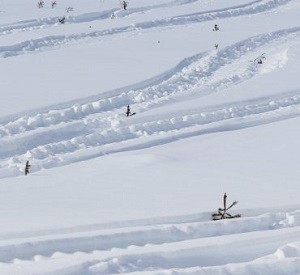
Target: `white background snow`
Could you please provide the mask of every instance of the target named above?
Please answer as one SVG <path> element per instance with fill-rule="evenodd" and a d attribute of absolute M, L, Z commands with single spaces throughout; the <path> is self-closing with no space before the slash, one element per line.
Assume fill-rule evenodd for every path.
<path fill-rule="evenodd" d="M 300 0 L 128 0 L 128 10 L 123 11 L 118 0 L 57 0 L 57 6 L 52 9 L 50 0 L 45 0 L 45 6 L 39 10 L 34 0 L 0 0 L 0 74 L 1 78 L 0 133 L 0 274 L 161 274 L 236 274 L 287 275 L 300 274 L 300 204 L 299 200 L 300 126 Z M 240 201 L 230 212 L 242 214 L 242 218 L 223 221 L 211 221 L 211 214 L 222 206 L 222 197 L 226 191 L 229 202 Z M 128 103 L 137 115 L 127 118 L 125 113 Z M 31 165 L 30 174 L 24 177 L 24 169 L 27 159 Z M 264 53 L 263 65 L 252 61 Z M 65 25 L 57 21 L 66 16 Z M 220 31 L 212 31 L 216 23 Z M 72 7 L 74 11 L 66 12 L 67 7 Z"/>

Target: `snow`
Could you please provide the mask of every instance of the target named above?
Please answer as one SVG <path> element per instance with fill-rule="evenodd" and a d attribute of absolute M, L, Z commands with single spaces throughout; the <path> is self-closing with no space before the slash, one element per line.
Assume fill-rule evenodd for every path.
<path fill-rule="evenodd" d="M 97 0 L 58 0 L 55 8 L 51 9 L 51 1 L 45 1 L 45 8 L 38 9 L 36 0 L 0 0 L 0 72 L 2 83 L 0 109 L 0 274 L 161 274 L 278 274 L 295 275 L 300 273 L 300 219 L 299 188 L 300 93 L 299 64 L 300 27 L 299 22 L 300 2 L 296 0 L 130 0 L 127 12 L 121 9 L 119 1 Z M 225 191 L 229 202 L 240 201 L 228 212 L 243 215 L 238 219 L 211 221 L 211 214 L 221 206 Z M 24 177 L 24 166 L 28 159 L 31 166 L 29 175 Z M 128 104 L 136 115 L 126 118 L 125 111 Z M 261 65 L 254 60 L 263 54 L 266 58 Z M 66 19 L 65 25 L 58 22 L 64 15 Z M 212 31 L 216 23 L 220 31 Z M 74 7 L 73 11 L 67 12 L 66 7 Z"/>

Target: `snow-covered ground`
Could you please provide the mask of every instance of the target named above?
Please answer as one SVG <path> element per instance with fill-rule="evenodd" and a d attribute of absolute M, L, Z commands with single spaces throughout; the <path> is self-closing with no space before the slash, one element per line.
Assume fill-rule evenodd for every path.
<path fill-rule="evenodd" d="M 122 10 L 118 0 L 57 0 L 57 6 L 51 9 L 51 1 L 45 0 L 45 6 L 39 9 L 35 0 L 0 0 L 0 73 L 1 77 L 0 134 L 0 274 L 158 274 L 236 274 L 287 275 L 300 274 L 300 203 L 299 199 L 300 127 L 300 0 L 129 0 L 127 11 Z M 230 213 L 243 215 L 239 219 L 212 221 L 211 214 L 223 205 L 222 198 L 226 191 L 229 202 L 240 201 Z M 31 163 L 30 174 L 24 177 L 24 168 L 27 160 Z M 128 104 L 136 115 L 131 117 L 124 115 Z M 57 22 L 65 16 L 65 25 Z M 220 31 L 212 31 L 216 23 Z M 262 65 L 256 62 L 262 55 Z"/>

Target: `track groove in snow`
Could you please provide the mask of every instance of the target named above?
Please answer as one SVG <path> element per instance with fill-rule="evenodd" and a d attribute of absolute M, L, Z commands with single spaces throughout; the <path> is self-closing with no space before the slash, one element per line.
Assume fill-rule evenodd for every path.
<path fill-rule="evenodd" d="M 11 136 L 36 129 L 40 127 L 47 127 L 64 122 L 80 120 L 88 116 L 103 112 L 114 111 L 128 104 L 134 104 L 145 103 L 144 107 L 136 106 L 145 110 L 169 99 L 171 96 L 188 92 L 190 90 L 200 89 L 204 90 L 209 87 L 216 89 L 229 86 L 249 79 L 258 73 L 258 67 L 252 63 L 248 63 L 247 58 L 251 59 L 257 55 L 260 48 L 266 46 L 270 47 L 274 44 L 282 44 L 295 38 L 299 39 L 300 28 L 294 28 L 256 36 L 242 41 L 227 47 L 217 52 L 211 52 L 201 53 L 185 59 L 174 68 L 167 72 L 160 75 L 144 84 L 135 84 L 136 88 L 131 90 L 124 90 L 122 88 L 120 93 L 110 97 L 81 104 L 76 104 L 64 109 L 52 107 L 54 109 L 34 115 L 19 117 L 4 124 L 0 125 L 0 133 L 1 137 Z M 213 78 L 217 71 L 243 57 L 244 61 L 241 65 L 242 69 L 238 74 L 234 74 L 225 79 L 215 80 Z"/>
<path fill-rule="evenodd" d="M 207 275 L 216 274 L 220 275 L 239 274 L 261 274 L 284 275 L 299 274 L 300 270 L 300 260 L 299 255 L 295 257 L 289 257 L 281 259 L 274 257 L 263 261 L 259 259 L 252 261 L 245 262 L 241 263 L 233 263 L 224 265 L 220 265 L 211 267 L 204 267 L 196 266 L 198 267 L 180 268 L 163 270 L 151 271 L 146 271 L 130 272 L 126 274 L 131 275 L 171 275 L 169 274 L 176 275 L 183 274 L 192 275 Z M 90 267 L 90 270 L 94 270 L 94 274 L 99 274 L 97 271 L 97 266 L 93 266 L 95 267 Z M 289 248 L 290 245 L 286 245 L 278 249 L 279 252 L 282 249 Z M 298 250 L 300 246 L 299 243 L 296 243 Z M 271 258 L 274 255 L 270 255 Z"/>
<path fill-rule="evenodd" d="M 46 256 L 48 257 L 52 255 L 56 252 L 72 254 L 78 251 L 89 253 L 98 250 L 110 250 L 114 248 L 122 248 L 126 249 L 131 246 L 143 246 L 151 244 L 158 245 L 168 243 L 174 243 L 182 241 L 212 237 L 239 234 L 249 232 L 271 230 L 276 230 L 288 227 L 296 227 L 300 225 L 300 214 L 298 210 L 291 212 L 281 212 L 267 213 L 262 215 L 234 220 L 217 222 L 213 221 L 186 223 L 156 225 L 131 228 L 123 228 L 107 231 L 91 231 L 62 235 L 44 236 L 32 238 L 24 238 L 0 242 L 0 262 L 7 262 L 16 259 L 30 259 L 36 255 Z"/>
<path fill-rule="evenodd" d="M 103 11 L 99 12 L 94 12 L 72 16 L 66 16 L 67 24 L 78 23 L 83 23 L 90 22 L 98 20 L 109 19 L 114 12 L 117 17 L 126 17 L 137 13 L 141 13 L 153 10 L 153 9 L 168 8 L 177 6 L 191 4 L 200 0 L 175 0 L 168 3 L 161 4 L 149 6 L 145 6 L 138 8 L 131 8 L 130 10 L 124 11 L 117 8 Z M 19 32 L 31 31 L 37 29 L 43 29 L 47 27 L 51 27 L 62 26 L 58 21 L 59 17 L 47 17 L 49 18 L 36 19 L 17 22 L 12 23 L 3 25 L 0 25 L 0 35 L 4 35 L 12 33 Z"/>
<path fill-rule="evenodd" d="M 87 38 L 96 38 L 130 32 L 139 30 L 138 31 L 156 28 L 197 23 L 214 20 L 261 13 L 270 10 L 274 9 L 293 0 L 263 0 L 261 1 L 255 1 L 249 4 L 242 5 L 242 6 L 229 9 L 228 8 L 216 11 L 183 15 L 174 17 L 167 19 L 163 19 L 155 21 L 138 23 L 129 26 L 121 27 L 99 31 L 94 31 L 89 33 L 85 33 L 68 35 L 57 35 L 49 36 L 37 39 L 28 40 L 14 45 L 4 46 L 0 46 L 0 58 L 6 58 L 20 55 L 30 53 L 54 49 L 60 46 L 80 41 Z"/>
<path fill-rule="evenodd" d="M 58 17 L 45 18 L 41 19 L 25 20 L 27 21 L 16 22 L 11 24 L 1 25 L 0 28 L 0 35 L 4 35 L 12 33 L 19 32 L 31 31 L 37 29 L 43 29 L 47 27 L 54 27 L 61 26 L 61 24 L 57 22 L 60 17 L 56 16 Z M 118 9 L 112 9 L 110 10 L 96 13 L 84 14 L 76 16 L 67 16 L 68 24 L 73 23 L 90 22 L 96 20 L 106 19 L 110 17 L 112 13 L 118 11 Z"/>
<path fill-rule="evenodd" d="M 130 252 L 117 257 L 112 257 L 101 261 L 89 267 L 89 271 L 94 272 L 94 274 L 122 274 L 136 271 L 140 272 L 150 270 L 155 274 L 155 270 L 164 269 L 185 268 L 200 266 L 224 265 L 229 262 L 239 263 L 240 262 L 248 262 L 264 255 L 269 252 L 275 250 L 277 246 L 282 246 L 286 242 L 281 239 L 286 237 L 286 241 L 296 241 L 299 235 L 299 228 L 289 229 L 291 235 L 286 236 L 287 232 L 285 229 L 279 230 L 278 232 L 270 231 L 268 236 L 262 237 L 261 232 L 252 233 L 252 232 L 241 235 L 235 235 L 223 236 L 221 241 L 220 237 L 215 237 L 215 240 L 209 240 L 209 238 L 204 238 L 196 240 L 182 242 L 180 247 L 176 247 L 176 243 L 163 245 L 159 248 L 154 247 L 153 251 L 144 253 L 138 252 L 139 253 Z M 246 244 L 249 250 L 240 255 L 240 252 Z M 212 245 L 211 241 L 220 242 L 220 245 Z M 253 248 L 258 249 L 257 253 L 253 252 Z M 265 247 L 260 243 L 263 241 L 265 242 Z M 249 238 L 254 242 L 249 244 Z"/>
<path fill-rule="evenodd" d="M 127 239 L 132 245 L 122 248 L 116 248 L 106 251 L 96 250 L 86 253 L 80 242 L 69 239 L 69 249 L 78 252 L 66 253 L 59 251 L 52 254 L 52 248 L 56 246 L 66 250 L 66 240 L 45 240 L 44 242 L 26 243 L 19 242 L 15 247 L 2 247 L 3 250 L 7 249 L 8 253 L 3 257 L 18 255 L 29 260 L 14 259 L 12 263 L 1 263 L 2 270 L 14 265 L 22 266 L 39 265 L 37 264 L 54 266 L 53 273 L 68 274 L 119 274 L 123 273 L 146 274 L 167 274 L 178 271 L 179 274 L 192 271 L 201 272 L 217 270 L 221 272 L 228 272 L 228 265 L 222 266 L 230 261 L 235 267 L 245 270 L 249 269 L 255 271 L 261 264 L 266 262 L 265 270 L 270 270 L 271 266 L 267 263 L 275 262 L 281 270 L 286 264 L 291 263 L 288 259 L 298 260 L 300 248 L 298 240 L 299 232 L 299 210 L 293 213 L 278 213 L 274 215 L 267 214 L 256 217 L 237 220 L 199 223 L 195 228 L 193 224 L 176 225 L 176 228 L 165 226 L 161 228 L 165 232 L 170 231 L 171 236 L 176 236 L 176 232 L 181 236 L 186 235 L 190 238 L 182 241 L 174 240 L 168 243 L 163 242 L 164 234 L 158 243 L 136 246 L 134 242 L 143 240 L 143 232 L 148 239 L 155 236 L 155 230 L 149 231 L 135 231 L 131 229 L 120 234 L 128 234 L 129 239 L 123 238 L 125 246 Z M 38 250 L 40 244 L 40 251 L 47 251 L 51 256 L 36 255 L 31 258 L 30 253 Z M 108 237 L 107 241 L 115 245 L 119 234 L 111 234 L 112 240 Z M 215 230 L 216 235 L 205 237 L 209 229 Z M 93 248 L 98 245 L 95 239 L 93 244 L 90 242 L 85 244 Z M 290 223 L 296 215 L 297 223 Z M 249 247 L 245 253 L 241 254 L 245 246 Z M 243 227 L 237 230 L 236 222 Z M 254 230 L 269 230 L 267 235 L 262 231 Z M 62 269 L 60 266 L 61 262 L 65 262 Z M 104 243 L 98 242 L 99 246 Z"/>
<path fill-rule="evenodd" d="M 125 120 L 122 114 L 125 105 L 131 104 L 139 113 L 170 102 L 174 96 L 185 96 L 191 92 L 197 93 L 202 96 L 228 86 L 250 79 L 259 73 L 258 66 L 247 61 L 256 55 L 265 47 L 277 47 L 291 41 L 298 42 L 299 38 L 300 28 L 293 28 L 255 36 L 227 47 L 219 51 L 198 54 L 184 60 L 173 69 L 159 76 L 153 81 L 148 81 L 147 87 L 138 88 L 127 91 L 122 91 L 119 95 L 82 104 L 78 104 L 62 110 L 54 110 L 30 116 L 25 116 L 0 126 L 2 163 L 0 161 L 0 167 L 5 171 L 2 176 L 14 176 L 22 173 L 24 161 L 29 158 L 34 160 L 33 171 L 60 165 L 121 150 L 143 148 L 173 141 L 171 134 L 181 138 L 196 134 L 195 129 L 189 134 L 180 135 L 180 131 L 236 118 L 253 119 L 253 115 L 261 118 L 261 122 L 243 123 L 231 129 L 243 128 L 269 122 L 273 115 L 276 120 L 299 115 L 299 107 L 300 99 L 298 91 L 283 94 L 275 98 L 261 99 L 254 102 L 240 102 L 227 106 L 218 106 L 207 111 L 203 110 L 192 110 L 183 115 L 171 114 L 158 120 L 149 117 L 142 123 L 134 123 L 134 120 Z M 237 62 L 242 69 L 225 78 L 216 78 L 217 72 Z M 79 159 L 75 154 L 73 160 L 69 153 L 86 151 Z M 217 127 L 214 131 L 221 131 L 225 128 Z M 206 87 L 213 87 L 213 91 L 207 91 Z M 97 149 L 93 153 L 89 152 L 92 148 Z M 134 147 L 135 140 L 139 145 Z M 263 118 L 268 114 L 268 120 Z"/>
<path fill-rule="evenodd" d="M 51 167 L 64 164 L 68 157 L 64 158 L 64 154 L 73 153 L 80 150 L 93 148 L 127 142 L 138 139 L 139 143 L 143 137 L 145 139 L 141 148 L 145 148 L 150 147 L 149 143 L 149 137 L 154 136 L 156 145 L 161 144 L 165 138 L 164 143 L 173 141 L 176 137 L 175 133 L 179 136 L 178 131 L 187 128 L 198 126 L 208 125 L 212 123 L 239 118 L 245 119 L 249 116 L 250 122 L 249 126 L 245 120 L 238 126 L 232 126 L 232 129 L 238 129 L 246 127 L 250 127 L 275 120 L 282 119 L 293 116 L 298 116 L 300 113 L 300 95 L 294 95 L 275 100 L 256 102 L 255 104 L 234 106 L 228 108 L 215 110 L 208 112 L 201 112 L 193 114 L 173 117 L 166 119 L 147 122 L 125 126 L 120 126 L 92 132 L 94 133 L 80 135 L 68 140 L 61 141 L 38 146 L 29 150 L 23 155 L 18 155 L 19 151 L 12 150 L 12 154 L 17 153 L 11 159 L 2 161 L 1 167 L 10 170 L 11 175 L 22 174 L 22 169 L 24 161 L 29 158 L 34 160 L 33 171 Z M 110 149 L 106 147 L 101 149 L 100 154 L 118 151 L 117 149 Z M 220 132 L 226 128 L 218 127 L 214 130 L 215 132 L 218 128 Z M 95 120 L 93 126 L 96 130 L 98 125 Z M 192 130 L 192 134 L 186 134 L 187 137 L 195 135 Z M 122 145 L 126 147 L 131 146 L 126 143 Z M 89 156 L 83 154 L 83 160 Z M 250 120 L 256 119 L 254 123 Z M 93 151 L 92 156 L 97 152 Z M 5 150 L 9 150 L 8 145 Z M 131 147 L 137 149 L 138 147 Z M 66 162 L 71 161 L 72 158 Z"/>

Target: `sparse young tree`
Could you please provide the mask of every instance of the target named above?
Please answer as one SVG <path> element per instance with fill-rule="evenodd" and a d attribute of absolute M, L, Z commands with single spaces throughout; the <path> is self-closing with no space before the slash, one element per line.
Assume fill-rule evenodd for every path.
<path fill-rule="evenodd" d="M 59 23 L 64 24 L 66 19 L 67 18 L 63 17 L 58 19 Z"/>
<path fill-rule="evenodd" d="M 223 202 L 224 208 L 219 208 L 217 213 L 213 213 L 212 215 L 212 219 L 215 220 L 227 219 L 238 218 L 242 216 L 240 214 L 234 215 L 229 214 L 227 211 L 237 204 L 239 202 L 235 201 L 228 207 L 227 206 L 227 196 L 225 192 L 223 199 Z"/>
<path fill-rule="evenodd" d="M 25 177 L 29 172 L 29 170 L 31 166 L 29 163 L 29 161 L 26 161 L 25 170 Z"/>
<path fill-rule="evenodd" d="M 37 3 L 38 7 L 39 8 L 43 8 L 45 4 L 46 3 L 42 0 L 38 1 L 38 5 Z"/>
<path fill-rule="evenodd" d="M 213 31 L 219 31 L 219 28 L 217 24 L 215 24 Z"/>
<path fill-rule="evenodd" d="M 129 104 L 127 107 L 126 113 L 127 117 L 130 116 L 131 112 Z"/>
<path fill-rule="evenodd" d="M 66 8 L 66 12 L 68 13 L 73 11 L 74 10 L 73 7 L 70 6 Z"/>
<path fill-rule="evenodd" d="M 132 116 L 136 114 L 135 112 L 131 112 L 131 109 L 129 105 L 127 105 L 126 114 L 127 117 Z"/>
<path fill-rule="evenodd" d="M 254 62 L 254 63 L 259 65 L 263 64 L 263 60 L 267 59 L 266 58 L 265 53 L 262 54 L 250 62 Z"/>
<path fill-rule="evenodd" d="M 51 5 L 52 9 L 53 7 L 54 9 L 57 4 L 57 2 L 56 1 L 52 1 Z"/>
<path fill-rule="evenodd" d="M 127 1 L 123 1 L 122 0 L 121 5 L 124 10 L 127 10 L 128 4 L 128 2 Z"/>

